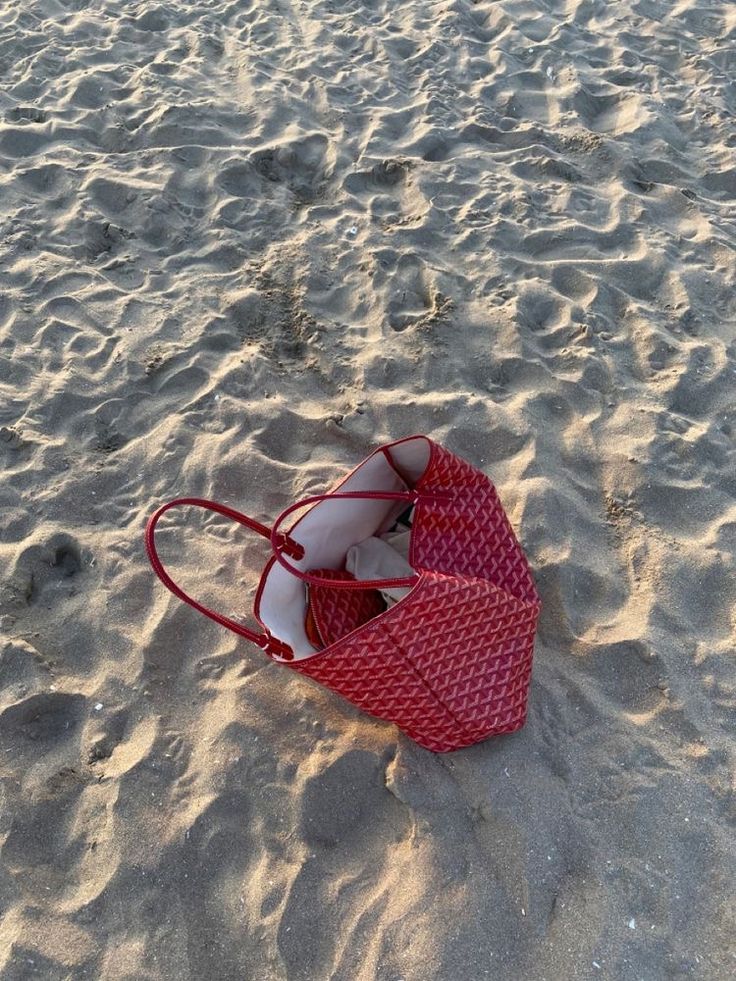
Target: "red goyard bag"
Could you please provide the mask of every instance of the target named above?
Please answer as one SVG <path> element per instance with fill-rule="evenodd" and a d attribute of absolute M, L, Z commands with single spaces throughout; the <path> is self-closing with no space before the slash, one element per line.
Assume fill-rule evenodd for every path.
<path fill-rule="evenodd" d="M 146 529 L 146 545 L 155 573 L 174 594 L 215 621 L 256 643 L 273 659 L 335 691 L 371 715 L 392 722 L 423 747 L 436 752 L 455 750 L 497 734 L 515 731 L 525 723 L 535 633 L 540 604 L 528 565 L 492 483 L 484 474 L 425 436 L 414 436 L 380 447 L 328 493 L 311 497 L 283 510 L 271 529 L 230 508 L 198 498 L 181 498 L 163 505 L 151 516 Z M 258 633 L 192 599 L 172 581 L 158 557 L 154 539 L 157 522 L 168 509 L 190 504 L 223 514 L 270 539 L 273 553 L 261 576 L 253 612 L 263 631 Z M 388 531 L 412 505 L 408 561 L 413 574 L 393 579 L 357 580 L 345 572 L 346 553 L 352 546 Z M 409 587 L 391 606 L 375 605 L 380 590 Z M 309 509 L 284 532 L 280 528 L 294 512 Z M 338 590 L 365 591 L 371 598 L 340 596 Z M 320 622 L 330 641 L 317 651 Z M 310 590 L 320 597 L 319 608 L 312 609 Z"/>

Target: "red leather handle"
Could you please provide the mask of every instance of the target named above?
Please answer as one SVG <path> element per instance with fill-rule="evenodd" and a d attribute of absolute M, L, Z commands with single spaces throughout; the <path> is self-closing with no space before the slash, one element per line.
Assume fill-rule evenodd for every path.
<path fill-rule="evenodd" d="M 303 547 L 288 536 L 276 534 L 269 528 L 231 508 L 209 500 L 196 498 L 179 498 L 168 502 L 157 509 L 147 522 L 145 533 L 145 543 L 150 562 L 157 576 L 171 592 L 186 603 L 216 622 L 253 642 L 270 654 L 289 660 L 293 657 L 293 652 L 288 645 L 266 632 L 259 634 L 240 624 L 236 621 L 206 607 L 183 591 L 173 580 L 164 567 L 159 557 L 155 542 L 155 531 L 157 523 L 164 513 L 177 506 L 194 506 L 221 514 L 245 526 L 261 535 L 297 559 L 303 558 L 304 552 Z"/>
<path fill-rule="evenodd" d="M 311 575 L 298 569 L 285 559 L 283 554 L 285 550 L 281 544 L 283 536 L 279 529 L 284 520 L 295 511 L 326 500 L 345 499 L 357 499 L 400 500 L 415 504 L 422 498 L 418 491 L 396 492 L 367 492 L 357 492 L 331 493 L 307 498 L 288 507 L 276 518 L 271 533 L 271 542 L 275 556 L 279 563 L 296 577 L 310 584 L 345 589 L 381 589 L 415 585 L 419 579 L 419 574 L 400 578 L 373 580 L 350 580 L 332 579 Z"/>

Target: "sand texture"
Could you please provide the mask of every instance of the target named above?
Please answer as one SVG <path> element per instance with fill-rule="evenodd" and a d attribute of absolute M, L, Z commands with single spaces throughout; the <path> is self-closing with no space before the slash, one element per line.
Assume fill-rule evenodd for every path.
<path fill-rule="evenodd" d="M 736 4 L 691 0 L 2 0 L 0 15 L 0 977 L 4 981 L 525 981 L 731 979 L 736 973 L 736 648 Z M 179 494 L 213 497 L 269 522 L 289 502 L 328 487 L 381 442 L 424 432 L 490 474 L 527 551 L 543 601 L 527 727 L 451 755 L 435 756 L 280 665 L 172 597 L 153 576 L 142 545 L 144 521 L 156 504 Z M 248 616 L 267 544 L 220 518 L 180 514 L 160 537 L 170 567 L 192 592 L 224 611 Z"/>

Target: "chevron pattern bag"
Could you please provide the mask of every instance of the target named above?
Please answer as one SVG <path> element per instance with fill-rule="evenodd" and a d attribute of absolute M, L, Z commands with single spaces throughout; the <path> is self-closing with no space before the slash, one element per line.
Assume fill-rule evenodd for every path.
<path fill-rule="evenodd" d="M 162 505 L 147 522 L 145 541 L 154 572 L 175 595 L 212 619 L 261 647 L 269 657 L 331 689 L 371 715 L 395 723 L 407 736 L 431 751 L 444 752 L 471 745 L 492 735 L 515 731 L 525 723 L 535 634 L 540 604 L 529 566 L 491 481 L 483 473 L 425 436 L 413 436 L 379 447 L 330 492 L 305 499 L 285 509 L 270 528 L 225 505 L 197 498 L 180 498 Z M 156 524 L 169 509 L 185 505 L 202 507 L 230 518 L 269 539 L 272 549 L 257 590 L 254 613 L 261 631 L 251 630 L 233 618 L 214 612 L 185 593 L 169 576 L 158 557 L 155 541 Z M 388 531 L 411 504 L 413 508 L 408 561 L 413 573 L 402 578 L 359 581 L 344 570 L 346 554 L 352 546 Z M 387 608 L 378 590 L 406 587 L 400 599 Z M 305 512 L 284 532 L 281 526 L 298 511 Z"/>

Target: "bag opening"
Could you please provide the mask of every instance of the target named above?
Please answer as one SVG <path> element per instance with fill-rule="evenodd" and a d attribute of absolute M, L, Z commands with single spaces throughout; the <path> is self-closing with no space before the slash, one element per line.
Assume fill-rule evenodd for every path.
<path fill-rule="evenodd" d="M 388 530 L 406 507 L 405 501 L 367 500 L 325 500 L 311 507 L 295 524 L 289 534 L 305 547 L 305 557 L 292 563 L 303 572 L 313 568 L 343 570 L 348 549 L 368 538 Z M 288 644 L 294 652 L 294 659 L 304 659 L 317 653 L 310 642 L 305 629 L 306 607 L 306 585 L 278 563 L 272 563 L 263 576 L 256 600 L 256 615 L 265 628 L 274 636 Z M 332 491 L 363 491 L 398 492 L 412 489 L 426 471 L 430 457 L 430 443 L 424 436 L 415 436 L 377 450 Z"/>

